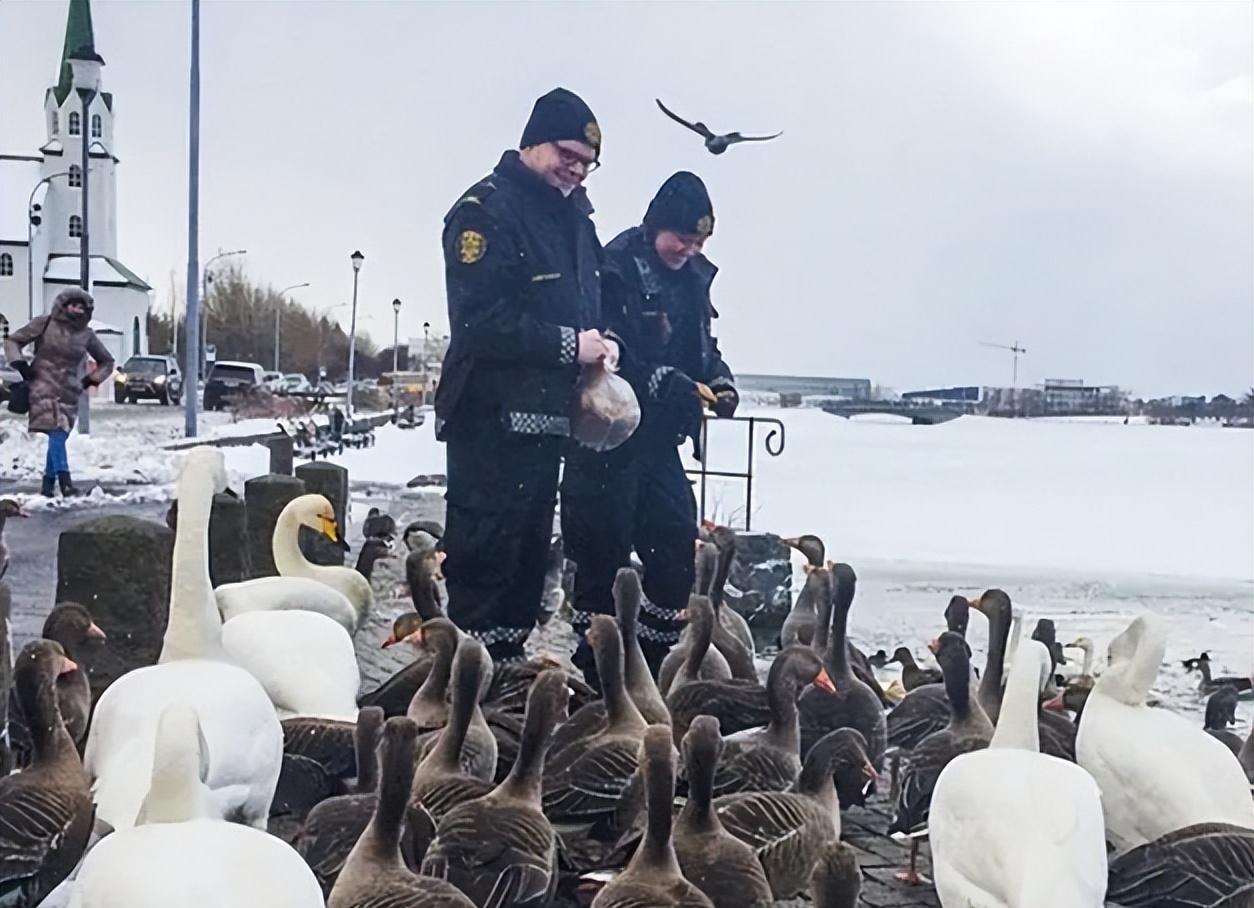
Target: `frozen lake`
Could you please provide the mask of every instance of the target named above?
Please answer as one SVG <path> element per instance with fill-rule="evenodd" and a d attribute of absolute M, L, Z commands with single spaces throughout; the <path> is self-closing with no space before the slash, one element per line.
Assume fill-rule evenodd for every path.
<path fill-rule="evenodd" d="M 787 446 L 779 458 L 757 453 L 752 528 L 790 535 L 813 531 L 826 541 L 830 558 L 855 565 L 860 587 L 851 620 L 852 635 L 871 648 L 911 645 L 922 656 L 927 637 L 943 627 L 942 610 L 952 592 L 973 595 L 992 585 L 1004 588 L 1025 614 L 1029 630 L 1037 617 L 1053 618 L 1063 643 L 1082 635 L 1093 638 L 1100 652 L 1133 615 L 1151 610 L 1169 624 L 1168 664 L 1160 676 L 1160 693 L 1180 710 L 1201 711 L 1196 675 L 1185 676 L 1176 661 L 1209 649 L 1217 673 L 1245 674 L 1254 669 L 1254 433 L 1239 429 L 1162 427 L 1097 420 L 1012 420 L 966 417 L 938 426 L 917 426 L 892 418 L 841 419 L 816 410 L 746 410 L 785 421 Z M 733 423 L 711 426 L 711 469 L 741 469 L 744 461 L 744 428 Z M 743 489 L 726 481 L 707 493 L 717 516 L 743 526 Z M 972 644 L 982 652 L 987 624 L 976 616 L 972 622 Z M 1242 704 L 1241 717 L 1248 724 L 1251 704 Z"/>

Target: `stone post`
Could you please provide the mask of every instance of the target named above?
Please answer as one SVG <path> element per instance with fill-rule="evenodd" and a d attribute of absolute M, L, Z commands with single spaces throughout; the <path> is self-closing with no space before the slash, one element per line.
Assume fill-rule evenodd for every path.
<path fill-rule="evenodd" d="M 253 577 L 248 539 L 247 509 L 243 499 L 220 492 L 213 497 L 209 533 L 210 574 L 214 587 L 222 584 L 247 580 Z"/>
<path fill-rule="evenodd" d="M 347 470 L 341 466 L 323 461 L 303 464 L 295 468 L 295 475 L 304 482 L 306 492 L 310 494 L 321 494 L 331 502 L 335 512 L 337 525 L 342 536 L 347 534 L 346 516 L 349 497 L 349 483 Z M 309 560 L 315 564 L 340 566 L 344 564 L 345 548 L 332 542 L 312 529 L 302 528 L 300 538 L 302 551 Z"/>
<path fill-rule="evenodd" d="M 88 672 L 94 700 L 115 679 L 130 670 L 157 662 L 168 618 L 174 533 L 165 525 L 124 515 L 111 515 L 84 521 L 62 532 L 58 540 L 56 602 L 82 602 L 109 639 L 96 656 Z"/>
<path fill-rule="evenodd" d="M 245 485 L 248 548 L 250 557 L 253 577 L 277 576 L 273 558 L 273 532 L 279 516 L 285 506 L 291 501 L 305 493 L 305 485 L 303 481 L 294 477 L 270 474 L 248 480 Z"/>
<path fill-rule="evenodd" d="M 292 475 L 294 463 L 294 442 L 291 436 L 280 434 L 267 439 L 267 445 L 269 452 L 269 470 L 270 474 Z"/>

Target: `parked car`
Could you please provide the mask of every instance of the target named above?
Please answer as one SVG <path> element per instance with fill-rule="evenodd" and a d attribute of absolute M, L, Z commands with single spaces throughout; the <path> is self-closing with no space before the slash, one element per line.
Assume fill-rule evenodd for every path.
<path fill-rule="evenodd" d="M 141 399 L 155 399 L 163 405 L 178 404 L 181 398 L 183 389 L 183 379 L 178 363 L 173 357 L 164 355 L 132 356 L 114 373 L 114 398 L 117 403 L 135 402 Z"/>
<path fill-rule="evenodd" d="M 264 371 L 262 381 L 263 386 L 272 392 L 276 393 L 282 388 L 284 381 L 284 377 L 283 373 L 276 371 Z"/>
<path fill-rule="evenodd" d="M 204 389 L 203 404 L 205 410 L 213 410 L 222 409 L 228 397 L 248 392 L 264 384 L 263 378 L 265 371 L 259 364 L 246 362 L 221 361 L 214 364 L 208 376 Z"/>
<path fill-rule="evenodd" d="M 296 373 L 284 375 L 281 390 L 286 393 L 303 393 L 312 391 L 313 387 L 309 381 L 303 374 Z"/>

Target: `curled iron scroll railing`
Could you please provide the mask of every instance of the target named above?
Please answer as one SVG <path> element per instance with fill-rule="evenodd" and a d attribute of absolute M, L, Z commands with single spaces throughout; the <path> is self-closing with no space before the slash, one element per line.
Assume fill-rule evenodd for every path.
<path fill-rule="evenodd" d="M 760 416 L 742 416 L 716 420 L 720 422 L 737 422 L 747 424 L 748 431 L 746 457 L 746 469 L 742 472 L 709 470 L 708 465 L 709 450 L 708 427 L 712 419 L 704 419 L 701 430 L 700 448 L 701 452 L 700 469 L 685 470 L 688 475 L 697 477 L 699 518 L 704 521 L 707 516 L 707 482 L 710 477 L 745 481 L 745 502 L 744 506 L 745 522 L 744 531 L 751 531 L 752 515 L 752 501 L 756 431 L 759 423 L 771 427 L 763 438 L 763 446 L 769 456 L 777 457 L 782 454 L 786 441 L 785 424 L 777 418 Z"/>

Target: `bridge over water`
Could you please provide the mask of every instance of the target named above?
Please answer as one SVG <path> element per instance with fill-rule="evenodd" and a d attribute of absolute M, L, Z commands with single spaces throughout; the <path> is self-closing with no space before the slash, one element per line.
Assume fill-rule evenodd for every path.
<path fill-rule="evenodd" d="M 920 404 L 907 401 L 851 401 L 823 404 L 822 409 L 827 413 L 846 418 L 862 415 L 875 414 L 893 415 L 909 418 L 914 425 L 934 425 L 952 420 L 963 414 L 959 411 L 933 405 Z"/>

